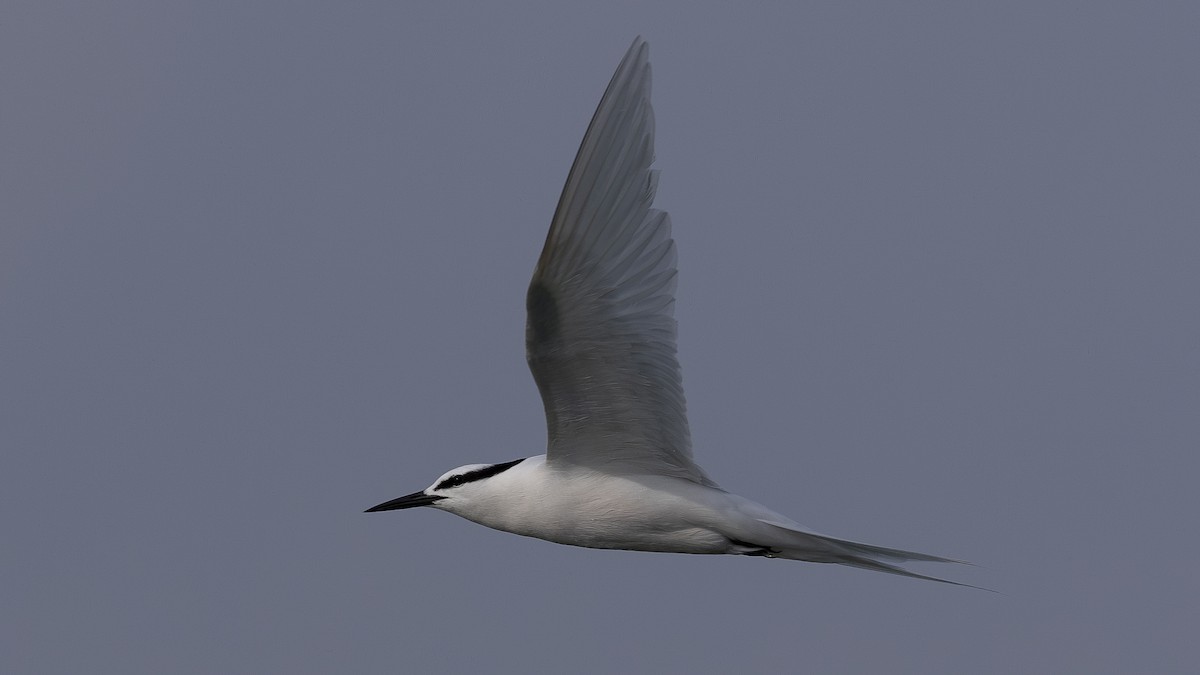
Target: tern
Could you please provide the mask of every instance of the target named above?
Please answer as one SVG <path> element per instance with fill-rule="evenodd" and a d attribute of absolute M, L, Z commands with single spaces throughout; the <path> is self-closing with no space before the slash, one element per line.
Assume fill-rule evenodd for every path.
<path fill-rule="evenodd" d="M 548 432 L 546 454 L 494 464 L 470 464 L 447 471 L 426 489 L 373 506 L 368 513 L 425 506 L 440 509 L 497 530 L 580 547 L 700 554 L 731 554 L 837 564 L 960 585 L 898 567 L 898 561 L 962 562 L 932 555 L 865 544 L 820 534 L 755 502 L 723 490 L 693 460 L 676 346 L 676 322 L 673 316 L 677 272 L 675 247 L 667 213 L 653 208 L 658 172 L 652 171 L 654 119 L 650 101 L 651 74 L 647 43 L 638 37 L 621 61 L 597 108 L 571 168 L 527 292 L 526 358 L 543 400 Z"/>

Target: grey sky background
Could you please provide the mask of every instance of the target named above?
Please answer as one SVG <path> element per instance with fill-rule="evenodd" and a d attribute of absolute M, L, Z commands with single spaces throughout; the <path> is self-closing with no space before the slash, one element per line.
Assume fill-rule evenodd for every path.
<path fill-rule="evenodd" d="M 605 3 L 8 3 L 0 21 L 0 561 L 0 671 L 13 673 L 652 672 L 1189 673 L 1200 658 L 1196 475 L 1200 475 L 1200 189 L 1200 11 L 1195 3 Z M 841 568 L 750 558 L 661 555 L 576 549 L 498 533 L 434 510 L 364 515 L 363 508 L 426 486 L 446 468 L 543 452 L 542 408 L 523 358 L 523 294 L 573 154 L 611 73 L 635 34 L 651 42 L 661 207 L 672 213 L 680 257 L 680 350 L 697 458 L 719 483 L 832 535 L 972 560 L 980 567 L 919 569 L 1000 590 L 1001 595 Z"/>

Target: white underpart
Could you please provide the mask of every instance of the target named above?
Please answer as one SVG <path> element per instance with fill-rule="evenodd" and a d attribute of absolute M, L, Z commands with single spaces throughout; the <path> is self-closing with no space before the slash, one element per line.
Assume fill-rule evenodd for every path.
<path fill-rule="evenodd" d="M 657 178 L 652 170 L 654 126 L 646 43 L 639 38 L 631 45 L 602 98 L 571 169 L 528 292 L 527 359 L 544 401 L 548 431 L 547 452 L 488 477 L 441 489 L 435 484 L 424 493 L 441 497 L 433 506 L 500 530 L 576 546 L 687 553 L 746 554 L 842 564 L 924 578 L 888 563 L 909 560 L 951 562 L 947 559 L 831 538 L 811 531 L 765 507 L 720 489 L 693 460 L 676 347 L 676 324 L 673 315 L 677 260 L 667 213 L 652 208 Z M 446 474 L 468 473 L 472 465 Z"/>

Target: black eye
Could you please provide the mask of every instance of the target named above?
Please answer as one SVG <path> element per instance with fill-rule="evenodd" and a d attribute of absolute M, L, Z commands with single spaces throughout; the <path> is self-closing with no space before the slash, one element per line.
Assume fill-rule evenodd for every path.
<path fill-rule="evenodd" d="M 435 486 L 435 489 L 441 489 L 455 487 L 464 484 L 466 481 L 466 477 L 471 474 L 461 474 L 459 475 L 453 476 L 442 481 Z"/>
<path fill-rule="evenodd" d="M 512 461 L 488 466 L 461 474 L 449 477 L 435 485 L 433 489 L 437 490 L 456 487 L 471 482 L 491 477 L 496 475 L 524 461 L 524 458 Z"/>

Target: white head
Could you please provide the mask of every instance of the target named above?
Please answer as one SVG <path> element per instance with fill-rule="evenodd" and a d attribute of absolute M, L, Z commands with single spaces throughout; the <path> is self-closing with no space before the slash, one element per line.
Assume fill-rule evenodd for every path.
<path fill-rule="evenodd" d="M 423 506 L 429 506 L 454 512 L 459 503 L 468 501 L 479 493 L 488 491 L 485 485 L 488 480 L 521 463 L 525 459 L 520 459 L 497 464 L 471 464 L 452 469 L 441 476 L 429 487 L 424 490 L 400 497 L 367 509 L 366 512 L 388 511 Z"/>

